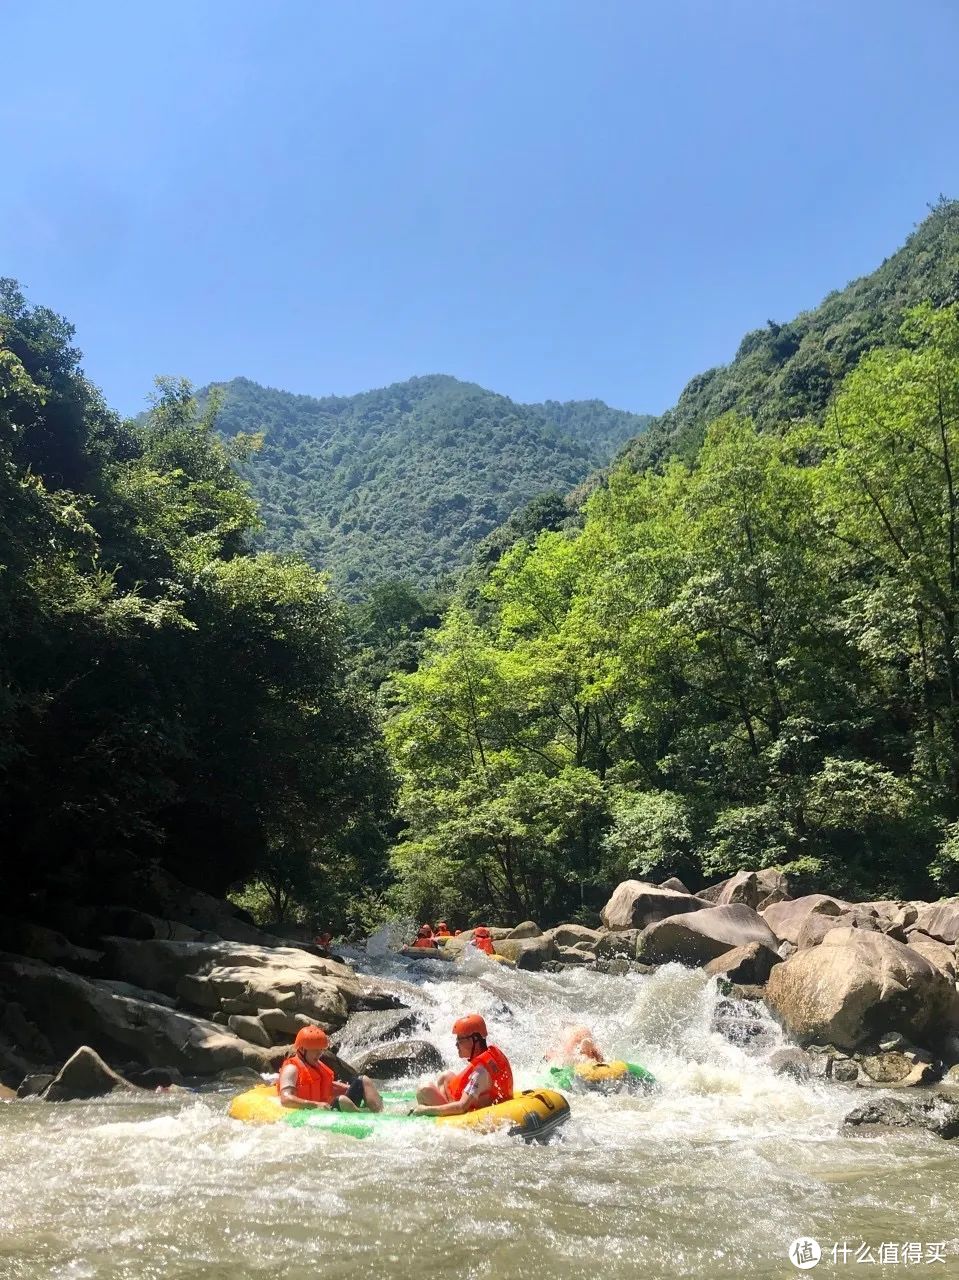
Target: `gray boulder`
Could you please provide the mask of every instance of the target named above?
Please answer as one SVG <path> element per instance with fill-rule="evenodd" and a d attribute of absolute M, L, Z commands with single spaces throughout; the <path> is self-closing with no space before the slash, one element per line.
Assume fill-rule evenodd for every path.
<path fill-rule="evenodd" d="M 684 883 L 677 877 L 671 877 L 660 883 L 659 887 L 665 889 L 692 896 Z"/>
<path fill-rule="evenodd" d="M 628 880 L 619 884 L 601 912 L 601 919 L 608 930 L 643 929 L 650 924 L 682 913 L 700 911 L 705 905 L 698 897 L 662 888 L 642 881 Z"/>
<path fill-rule="evenodd" d="M 936 1044 L 959 1029 L 959 996 L 954 987 L 933 965 L 908 947 L 881 933 L 840 927 L 827 934 L 819 946 L 800 951 L 772 969 L 766 991 L 767 1001 L 793 1037 L 802 1042 L 831 1043 L 849 1052 L 889 1031 L 898 1031 L 915 1043 Z"/>
<path fill-rule="evenodd" d="M 44 1101 L 54 1102 L 85 1099 L 102 1096 L 117 1090 L 133 1091 L 135 1087 L 110 1068 L 94 1050 L 86 1045 L 81 1045 L 63 1066 L 41 1095 Z"/>
<path fill-rule="evenodd" d="M 256 1016 L 235 1014 L 228 1017 L 227 1025 L 231 1031 L 242 1039 L 252 1044 L 267 1048 L 273 1045 L 274 1039 Z"/>
<path fill-rule="evenodd" d="M 875 915 L 855 909 L 841 911 L 838 915 L 826 914 L 814 911 L 807 915 L 799 929 L 796 944 L 798 950 L 820 945 L 826 934 L 836 928 L 859 928 L 876 931 L 878 927 L 878 921 Z"/>
<path fill-rule="evenodd" d="M 629 960 L 635 959 L 637 951 L 637 943 L 641 932 L 638 928 L 601 933 L 596 943 L 595 952 L 597 958 L 602 959 L 623 958 Z"/>
<path fill-rule="evenodd" d="M 107 992 L 87 980 L 65 970 L 20 957 L 0 956 L 0 992 L 14 990 L 27 1018 L 40 1027 L 58 1057 L 71 1056 L 80 1045 L 88 1045 L 106 1060 L 135 1061 L 145 1066 L 176 1067 L 188 1075 L 212 1075 L 232 1066 L 247 1066 L 259 1071 L 270 1069 L 274 1055 L 243 1040 L 211 1022 L 169 1008 Z"/>
<path fill-rule="evenodd" d="M 429 1042 L 422 1040 L 394 1041 L 374 1048 L 355 1061 L 354 1066 L 357 1071 L 378 1080 L 403 1078 L 443 1070 L 443 1060 L 437 1049 Z"/>
<path fill-rule="evenodd" d="M 678 962 L 690 966 L 704 965 L 729 951 L 757 942 L 775 952 L 777 944 L 775 936 L 758 914 L 750 908 L 740 904 L 714 907 L 705 906 L 693 913 L 684 913 L 649 925 L 641 934 L 637 946 L 637 956 L 645 962 L 656 963 Z"/>
<path fill-rule="evenodd" d="M 578 948 L 560 947 L 558 950 L 558 958 L 561 964 L 568 965 L 583 965 L 592 963 L 595 958 L 593 951 L 583 951 Z"/>
<path fill-rule="evenodd" d="M 947 1101 L 943 1098 L 911 1098 L 884 1097 L 871 1100 L 857 1107 L 844 1117 L 844 1125 L 853 1128 L 877 1126 L 915 1128 L 924 1130 L 946 1139 L 959 1138 L 959 1104 Z"/>

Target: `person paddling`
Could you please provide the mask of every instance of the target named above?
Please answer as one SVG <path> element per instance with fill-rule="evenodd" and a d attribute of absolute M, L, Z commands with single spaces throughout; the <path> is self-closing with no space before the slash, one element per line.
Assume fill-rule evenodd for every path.
<path fill-rule="evenodd" d="M 467 1060 L 468 1065 L 460 1073 L 445 1071 L 434 1081 L 423 1081 L 416 1093 L 417 1105 L 410 1114 L 443 1116 L 460 1114 L 512 1099 L 513 1093 L 512 1069 L 504 1053 L 497 1047 L 487 1043 L 487 1025 L 480 1014 L 468 1014 L 458 1019 L 452 1026 L 459 1057 Z"/>
<path fill-rule="evenodd" d="M 336 1080 L 334 1071 L 321 1060 L 329 1042 L 326 1032 L 318 1026 L 306 1026 L 298 1030 L 294 1043 L 294 1053 L 282 1063 L 276 1088 L 283 1107 L 328 1109 L 344 1111 L 357 1111 L 364 1103 L 370 1111 L 378 1112 L 383 1109 L 383 1101 L 376 1087 L 367 1076 L 359 1076 L 348 1085 Z"/>

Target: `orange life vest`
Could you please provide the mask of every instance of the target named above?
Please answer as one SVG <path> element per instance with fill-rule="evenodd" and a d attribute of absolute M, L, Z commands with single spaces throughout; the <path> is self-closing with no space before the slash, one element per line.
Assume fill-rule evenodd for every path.
<path fill-rule="evenodd" d="M 432 937 L 417 937 L 411 944 L 413 948 L 419 948 L 434 949 L 435 947 Z"/>
<path fill-rule="evenodd" d="M 446 1087 L 447 1094 L 452 1102 L 460 1100 L 470 1079 L 480 1067 L 485 1068 L 490 1078 L 492 1087 L 490 1093 L 481 1095 L 472 1105 L 470 1109 L 475 1109 L 492 1104 L 510 1100 L 513 1095 L 513 1083 L 511 1066 L 502 1051 L 495 1046 L 488 1046 L 485 1050 L 472 1059 L 466 1069 L 448 1083 Z"/>
<path fill-rule="evenodd" d="M 281 1074 L 287 1066 L 292 1065 L 296 1068 L 297 1080 L 295 1092 L 297 1097 L 314 1102 L 329 1103 L 333 1101 L 333 1086 L 335 1079 L 335 1072 L 323 1062 L 308 1064 L 298 1053 L 286 1058 L 281 1067 Z M 281 1092 L 279 1078 L 277 1084 L 277 1093 Z"/>
<path fill-rule="evenodd" d="M 487 937 L 473 937 L 473 945 L 478 949 L 487 954 L 494 954 L 494 948 L 492 939 Z"/>
<path fill-rule="evenodd" d="M 435 932 L 434 937 L 448 937 L 452 936 L 448 928 L 439 927 Z"/>

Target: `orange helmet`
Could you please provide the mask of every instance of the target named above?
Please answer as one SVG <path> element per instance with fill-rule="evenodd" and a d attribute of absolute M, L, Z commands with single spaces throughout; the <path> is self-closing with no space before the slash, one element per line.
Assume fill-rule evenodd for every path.
<path fill-rule="evenodd" d="M 423 937 L 428 937 L 432 936 L 432 930 L 429 924 L 422 924 L 418 931 L 418 936 Z"/>
<path fill-rule="evenodd" d="M 324 1050 L 328 1047 L 329 1041 L 327 1034 L 321 1027 L 312 1025 L 303 1027 L 297 1032 L 294 1043 L 295 1050 Z"/>
<path fill-rule="evenodd" d="M 458 1037 L 478 1036 L 485 1040 L 488 1034 L 485 1021 L 481 1015 L 475 1014 L 467 1014 L 455 1021 L 452 1028 L 453 1033 Z"/>
<path fill-rule="evenodd" d="M 474 929 L 474 936 L 487 938 L 491 936 L 488 928 L 484 926 L 479 926 Z"/>

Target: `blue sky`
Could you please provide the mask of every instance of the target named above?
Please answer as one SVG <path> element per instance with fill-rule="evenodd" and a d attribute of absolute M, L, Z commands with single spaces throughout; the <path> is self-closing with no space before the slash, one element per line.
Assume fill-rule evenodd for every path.
<path fill-rule="evenodd" d="M 136 0 L 37 0 L 29 5 L 0 0 L 5 52 L 0 183 L 0 270 L 74 322 L 88 373 L 124 413 L 143 408 L 155 374 L 182 374 L 199 383 L 240 375 L 297 392 L 349 394 L 430 371 L 451 373 L 523 400 L 600 397 L 619 407 L 660 412 L 698 371 L 731 358 L 744 331 L 808 307 L 894 252 L 940 193 L 959 196 L 959 5 L 953 0 L 480 0 Z"/>

